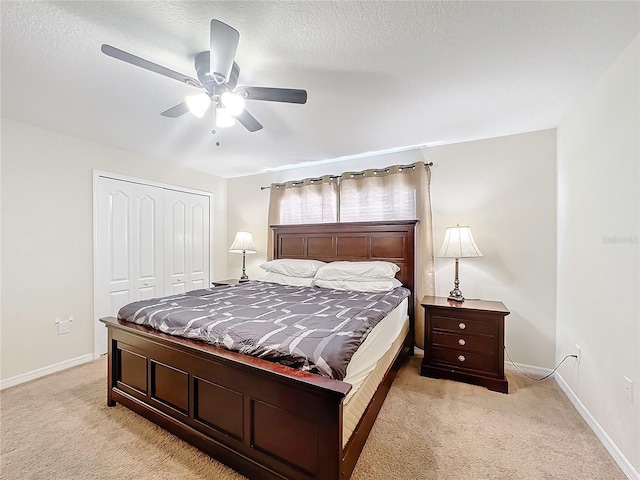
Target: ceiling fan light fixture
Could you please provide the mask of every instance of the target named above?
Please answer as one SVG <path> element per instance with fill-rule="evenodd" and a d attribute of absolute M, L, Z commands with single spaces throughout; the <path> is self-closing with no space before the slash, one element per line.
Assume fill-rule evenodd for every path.
<path fill-rule="evenodd" d="M 185 102 L 188 107 L 190 112 L 194 115 L 199 118 L 203 118 L 211 103 L 209 95 L 203 92 L 198 94 L 185 97 Z"/>
<path fill-rule="evenodd" d="M 236 121 L 227 109 L 219 105 L 216 109 L 216 115 L 215 122 L 217 127 L 225 128 L 235 125 Z"/>
<path fill-rule="evenodd" d="M 228 91 L 221 94 L 221 100 L 224 106 L 228 111 L 231 115 L 236 116 L 242 113 L 245 107 L 245 101 L 243 97 L 239 94 Z"/>

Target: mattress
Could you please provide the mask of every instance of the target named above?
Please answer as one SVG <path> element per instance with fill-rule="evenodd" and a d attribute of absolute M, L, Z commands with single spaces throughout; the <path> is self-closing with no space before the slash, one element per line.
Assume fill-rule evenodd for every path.
<path fill-rule="evenodd" d="M 402 347 L 406 336 L 409 330 L 409 320 L 407 314 L 407 298 L 387 316 L 374 330 L 383 325 L 382 329 L 375 335 L 379 337 L 368 344 L 370 337 L 365 341 L 361 347 L 366 347 L 360 358 L 353 356 L 352 361 L 357 360 L 355 365 L 349 364 L 353 371 L 358 373 L 353 377 L 356 383 L 343 402 L 343 448 L 347 444 L 365 410 L 368 406 L 379 385 L 395 358 L 397 353 Z M 368 372 L 363 377 L 364 371 Z M 349 379 L 349 367 L 347 376 Z"/>
<path fill-rule="evenodd" d="M 364 341 L 352 357 L 347 367 L 345 377 L 343 381 L 352 385 L 352 388 L 345 399 L 344 404 L 348 403 L 350 399 L 358 390 L 360 386 L 366 379 L 370 372 L 374 370 L 378 361 L 389 349 L 398 336 L 402 336 L 404 324 L 407 323 L 407 316 L 408 300 L 406 297 L 402 302 L 378 323 L 372 330 Z"/>
<path fill-rule="evenodd" d="M 201 340 L 216 346 L 340 380 L 344 380 L 351 358 L 360 348 L 369 335 L 390 312 L 410 294 L 407 289 L 399 287 L 387 292 L 374 293 L 346 291 L 322 288 L 288 286 L 267 282 L 247 282 L 243 284 L 191 291 L 181 295 L 137 301 L 122 307 L 117 315 L 119 319 L 150 327 L 171 335 Z"/>

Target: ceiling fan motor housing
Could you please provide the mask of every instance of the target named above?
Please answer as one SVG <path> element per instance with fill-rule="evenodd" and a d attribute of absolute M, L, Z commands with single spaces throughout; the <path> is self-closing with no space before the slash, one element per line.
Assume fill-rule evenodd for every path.
<path fill-rule="evenodd" d="M 195 66 L 198 79 L 211 97 L 219 96 L 226 91 L 231 91 L 236 85 L 239 74 L 239 66 L 234 62 L 228 83 L 218 84 L 211 74 L 210 71 L 210 51 L 204 51 L 197 54 L 195 58 Z"/>

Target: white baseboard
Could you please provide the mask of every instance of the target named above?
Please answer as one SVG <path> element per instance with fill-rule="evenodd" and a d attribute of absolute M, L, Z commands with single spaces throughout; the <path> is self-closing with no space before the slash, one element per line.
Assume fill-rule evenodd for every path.
<path fill-rule="evenodd" d="M 7 388 L 32 380 L 78 365 L 94 360 L 94 354 L 87 354 L 61 362 L 8 378 L 0 381 L 0 390 Z"/>
<path fill-rule="evenodd" d="M 533 375 L 539 378 L 547 375 L 552 372 L 552 369 L 549 369 L 541 367 L 524 364 L 516 363 L 513 364 L 509 361 L 505 361 L 505 369 L 511 371 L 517 371 L 516 368 L 525 373 L 531 375 Z"/>
<path fill-rule="evenodd" d="M 640 474 L 634 468 L 619 449 L 582 403 L 559 373 L 555 372 L 554 378 L 560 387 L 586 422 L 596 435 L 629 480 L 640 480 Z"/>

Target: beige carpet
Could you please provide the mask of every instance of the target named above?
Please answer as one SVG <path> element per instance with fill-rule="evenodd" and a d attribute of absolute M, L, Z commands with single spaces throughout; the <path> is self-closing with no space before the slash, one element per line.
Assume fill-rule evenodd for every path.
<path fill-rule="evenodd" d="M 391 390 L 352 476 L 354 480 L 375 479 L 514 479 L 613 480 L 626 478 L 552 379 L 536 384 L 516 373 L 508 373 L 511 393 L 507 395 L 491 392 L 483 388 L 449 381 L 424 378 L 418 374 L 421 357 L 416 356 L 405 364 Z M 106 408 L 106 360 L 96 361 L 0 392 L 1 478 L 8 480 L 39 479 L 182 479 L 235 480 L 244 478 L 123 407 Z"/>

